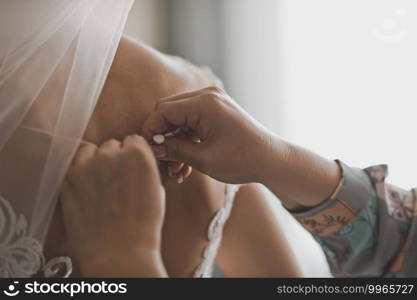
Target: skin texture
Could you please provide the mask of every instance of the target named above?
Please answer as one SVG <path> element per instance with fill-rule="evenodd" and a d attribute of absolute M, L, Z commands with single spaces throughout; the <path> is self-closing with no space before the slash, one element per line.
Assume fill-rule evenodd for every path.
<path fill-rule="evenodd" d="M 117 139 L 122 140 L 125 136 L 141 132 L 144 122 L 154 109 L 160 98 L 213 85 L 215 80 L 194 66 L 179 58 L 164 55 L 144 45 L 122 38 L 117 53 L 97 105 L 84 136 L 86 141 L 99 145 L 109 139 Z M 160 163 L 162 181 L 166 191 L 166 210 L 162 233 L 161 251 L 164 264 L 169 276 L 178 277 L 190 277 L 202 259 L 201 254 L 207 243 L 206 234 L 209 223 L 214 214 L 221 206 L 224 200 L 225 185 L 196 171 L 183 184 L 179 184 L 167 175 L 166 163 Z M 60 203 L 55 214 L 45 246 L 45 254 L 47 258 L 58 256 L 67 255 L 71 248 L 68 242 L 62 220 Z M 279 269 L 288 262 L 290 267 L 285 268 L 287 277 L 300 275 L 298 269 L 293 262 L 293 258 L 288 254 L 289 262 L 276 257 L 277 276 L 284 274 Z M 238 216 L 231 219 L 226 226 L 236 228 L 247 220 Z M 277 226 L 276 221 L 270 222 L 261 215 L 268 214 L 266 207 L 259 212 L 259 218 L 264 225 Z M 224 251 L 247 246 L 248 241 L 235 240 L 235 248 L 226 247 Z M 78 262 L 74 261 L 74 276 L 83 276 Z M 261 264 L 257 275 L 270 275 L 270 270 L 263 272 Z M 256 257 L 264 255 L 263 251 L 253 251 L 254 259 L 258 261 Z M 259 195 L 254 195 L 253 202 L 265 200 Z M 270 239 L 282 239 L 273 232 L 271 236 L 264 236 Z M 240 206 L 240 195 L 236 200 L 236 207 Z M 286 248 L 286 244 L 280 244 L 279 248 Z M 258 235 L 263 233 L 254 229 Z M 233 261 L 233 255 L 228 256 Z"/>

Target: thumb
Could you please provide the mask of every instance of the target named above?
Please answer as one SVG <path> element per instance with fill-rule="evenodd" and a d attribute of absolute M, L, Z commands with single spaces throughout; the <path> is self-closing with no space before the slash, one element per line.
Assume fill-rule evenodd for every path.
<path fill-rule="evenodd" d="M 163 145 L 153 146 L 152 147 L 157 158 L 163 160 L 176 161 L 180 161 L 198 169 L 202 165 L 204 165 L 204 148 L 201 144 L 193 142 L 193 141 L 187 138 L 182 138 L 174 136 L 166 139 Z"/>

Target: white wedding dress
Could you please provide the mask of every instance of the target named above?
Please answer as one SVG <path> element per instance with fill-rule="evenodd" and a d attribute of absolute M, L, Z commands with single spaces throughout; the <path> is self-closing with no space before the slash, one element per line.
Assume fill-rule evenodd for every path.
<path fill-rule="evenodd" d="M 67 257 L 58 257 L 46 262 L 43 255 L 43 245 L 56 204 L 58 189 L 66 173 L 96 104 L 119 43 L 133 0 L 0 0 L 0 277 L 29 277 L 43 272 L 45 277 L 69 277 L 72 271 L 71 259 Z M 221 239 L 224 224 L 230 214 L 236 186 L 228 186 L 224 205 L 213 219 L 208 230 L 209 244 L 195 273 L 196 277 L 209 277 Z"/>
<path fill-rule="evenodd" d="M 207 238 L 209 243 L 203 253 L 202 261 L 194 273 L 194 277 L 211 277 L 212 273 L 219 247 L 221 243 L 224 226 L 230 215 L 233 205 L 236 194 L 239 188 L 239 185 L 226 185 L 225 200 L 223 207 L 217 212 L 210 223 L 207 234 Z"/>

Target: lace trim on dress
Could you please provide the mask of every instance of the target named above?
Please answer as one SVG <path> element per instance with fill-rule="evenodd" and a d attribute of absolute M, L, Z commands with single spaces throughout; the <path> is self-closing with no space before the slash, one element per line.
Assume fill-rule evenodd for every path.
<path fill-rule="evenodd" d="M 14 277 L 27 278 L 31 277 L 41 271 L 43 271 L 44 276 L 48 278 L 53 277 L 69 277 L 72 272 L 72 260 L 68 257 L 57 257 L 50 260 L 45 264 L 45 259 L 43 253 L 43 248 L 40 242 L 27 234 L 27 223 L 26 218 L 22 215 L 17 215 L 8 201 L 0 196 L 0 278 L 14 278 Z M 227 185 L 224 205 L 215 215 L 209 225 L 207 236 L 209 242 L 207 247 L 203 250 L 203 260 L 194 273 L 194 277 L 210 277 L 215 260 L 222 238 L 224 226 L 230 215 L 236 193 L 240 187 L 236 185 Z"/>
<path fill-rule="evenodd" d="M 194 277 L 202 278 L 211 277 L 213 268 L 220 244 L 222 239 L 223 231 L 224 226 L 230 215 L 235 197 L 236 194 L 239 189 L 239 185 L 226 185 L 225 197 L 225 201 L 223 206 L 215 215 L 209 225 L 207 238 L 209 242 L 208 246 L 204 249 L 203 254 L 203 260 L 197 268 L 194 273 Z"/>
<path fill-rule="evenodd" d="M 70 257 L 58 257 L 51 260 L 45 264 L 45 259 L 43 253 L 43 248 L 40 242 L 27 234 L 27 223 L 26 218 L 22 215 L 17 215 L 8 201 L 0 196 L 0 278 L 15 278 L 13 277 L 27 278 L 37 274 L 41 269 L 44 273 L 45 277 L 54 277 L 62 274 L 62 277 L 68 277 L 72 271 L 72 264 Z"/>

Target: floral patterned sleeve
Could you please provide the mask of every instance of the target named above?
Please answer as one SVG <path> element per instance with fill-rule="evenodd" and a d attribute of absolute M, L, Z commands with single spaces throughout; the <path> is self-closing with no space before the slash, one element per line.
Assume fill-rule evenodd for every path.
<path fill-rule="evenodd" d="M 320 205 L 302 213 L 293 213 L 294 217 L 309 231 L 323 248 L 331 269 L 334 276 L 350 277 L 354 276 L 373 277 L 398 277 L 417 276 L 417 219 L 416 190 L 406 191 L 385 182 L 389 170 L 385 164 L 368 168 L 364 170 L 349 167 L 338 161 L 343 173 L 343 179 L 341 187 L 334 196 Z"/>

